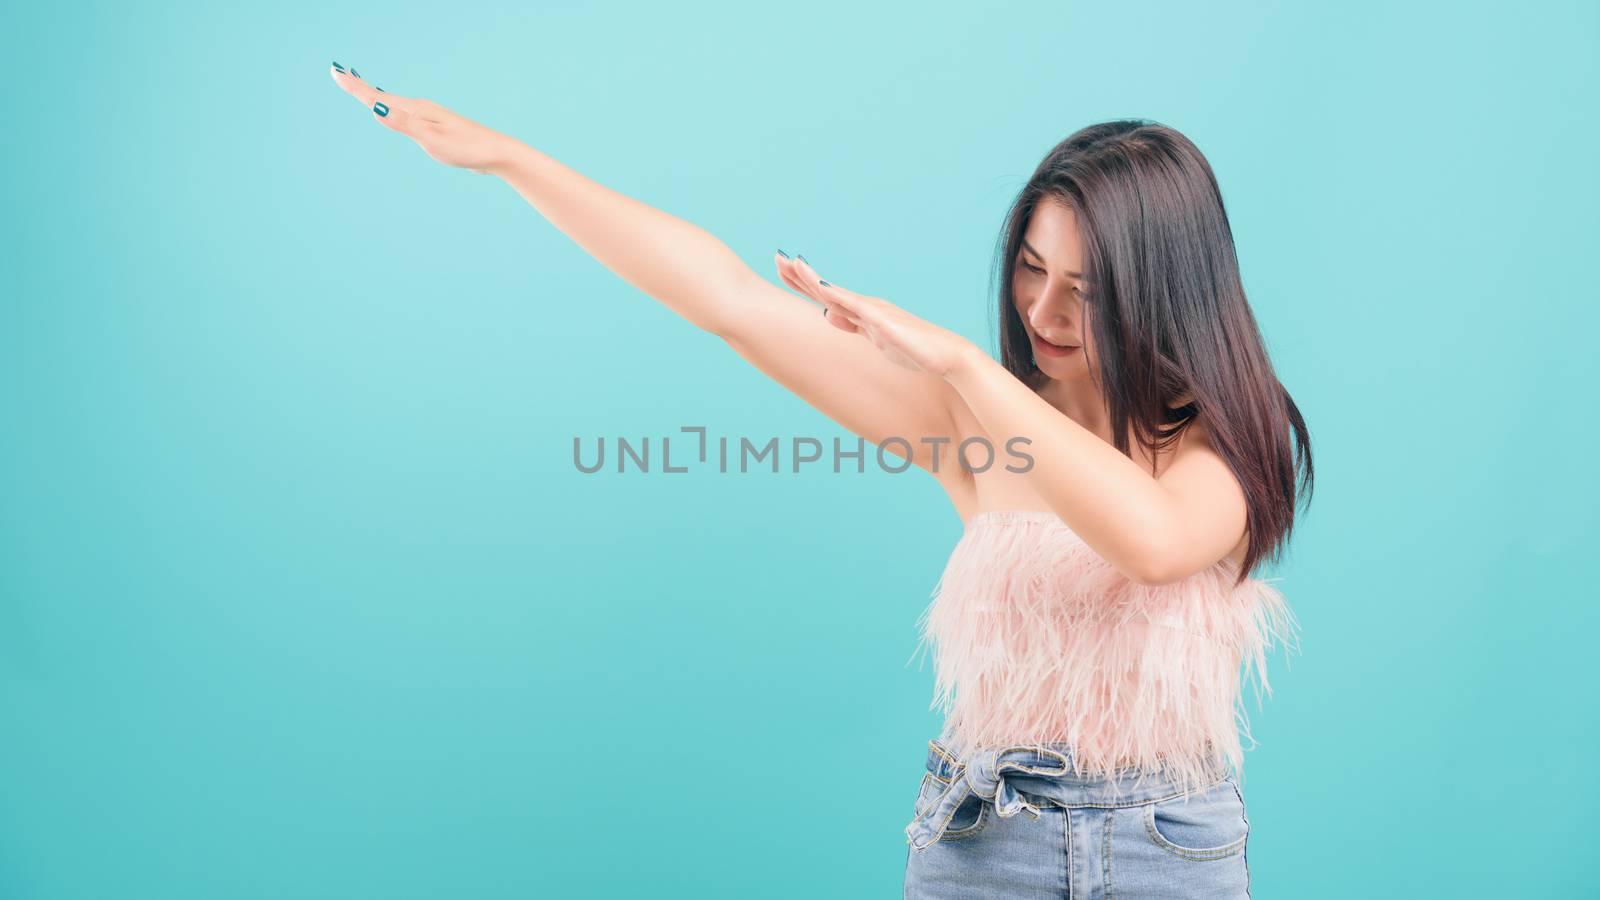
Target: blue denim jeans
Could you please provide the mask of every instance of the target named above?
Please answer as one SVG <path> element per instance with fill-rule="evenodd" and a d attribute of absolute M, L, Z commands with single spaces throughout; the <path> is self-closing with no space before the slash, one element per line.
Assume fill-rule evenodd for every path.
<path fill-rule="evenodd" d="M 1187 796 L 1164 775 L 1146 774 L 1138 785 L 1131 769 L 1117 775 L 1115 799 L 1111 779 L 1074 776 L 1070 748 L 1065 744 L 983 749 L 958 762 L 937 739 L 931 742 L 912 821 L 906 828 L 909 847 L 904 882 L 905 900 L 941 900 L 945 898 L 1068 898 L 1072 900 L 1143 900 L 1147 898 L 1229 900 L 1249 898 L 1250 883 L 1245 851 L 1249 830 L 1242 794 L 1232 774 Z"/>

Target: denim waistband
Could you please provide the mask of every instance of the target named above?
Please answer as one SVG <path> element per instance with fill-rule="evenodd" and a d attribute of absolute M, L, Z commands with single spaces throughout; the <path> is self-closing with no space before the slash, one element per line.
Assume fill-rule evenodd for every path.
<path fill-rule="evenodd" d="M 1122 769 L 1113 777 L 1075 775 L 1070 745 L 1049 743 L 988 748 L 972 751 L 964 761 L 955 759 L 938 740 L 930 740 L 926 769 L 948 784 L 946 790 L 905 828 L 909 842 L 917 850 L 924 850 L 942 836 L 959 806 L 971 795 L 994 803 L 996 812 L 1002 819 L 1024 811 L 1037 820 L 1041 805 L 1068 807 L 1127 807 L 1183 796 L 1186 792 L 1167 773 Z M 1046 802 L 1039 804 L 1029 801 L 1029 797 Z"/>

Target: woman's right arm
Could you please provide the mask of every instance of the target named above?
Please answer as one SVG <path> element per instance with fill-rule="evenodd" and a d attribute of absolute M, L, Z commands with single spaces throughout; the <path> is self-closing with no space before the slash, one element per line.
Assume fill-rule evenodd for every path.
<path fill-rule="evenodd" d="M 359 78 L 342 71 L 333 74 L 340 86 L 369 106 L 383 102 L 388 114 L 375 116 L 385 125 L 414 139 L 434 160 L 502 178 L 554 226 L 613 272 L 703 330 L 718 335 L 743 358 L 845 428 L 875 444 L 897 436 L 912 446 L 911 463 L 934 473 L 949 487 L 965 472 L 955 463 L 957 394 L 944 379 L 898 367 L 862 337 L 829 323 L 818 306 L 760 277 L 720 240 L 696 225 L 606 187 L 528 145 L 458 115 L 431 101 L 377 93 Z M 802 284 L 816 275 L 783 260 L 783 275 Z"/>
<path fill-rule="evenodd" d="M 875 444 L 898 436 L 913 448 L 911 462 L 942 477 L 956 471 L 953 404 L 961 399 L 944 379 L 898 367 L 862 337 L 829 324 L 820 307 L 760 277 L 720 240 L 700 227 L 603 186 L 533 148 L 519 143 L 490 171 L 503 179 L 554 225 L 613 272 L 697 326 L 722 338 L 741 357 L 845 428 Z M 773 257 L 795 279 L 815 278 L 814 274 Z"/>

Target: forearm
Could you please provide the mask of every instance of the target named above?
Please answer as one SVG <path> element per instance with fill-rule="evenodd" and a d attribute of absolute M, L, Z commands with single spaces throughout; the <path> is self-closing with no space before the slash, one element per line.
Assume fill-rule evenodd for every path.
<path fill-rule="evenodd" d="M 492 168 L 492 173 L 508 183 L 552 224 L 617 275 L 706 331 L 722 334 L 736 285 L 751 273 L 747 265 L 721 241 L 702 228 L 608 188 L 524 143 L 514 141 L 503 162 Z"/>
<path fill-rule="evenodd" d="M 997 447 L 1016 436 L 1029 439 L 1023 448 L 1034 460 L 1025 476 L 1038 496 L 1073 531 L 1115 567 L 1134 578 L 1144 578 L 1155 565 L 1170 519 L 1170 498 L 1157 480 L 1129 457 L 1046 402 L 974 344 L 945 375 Z"/>

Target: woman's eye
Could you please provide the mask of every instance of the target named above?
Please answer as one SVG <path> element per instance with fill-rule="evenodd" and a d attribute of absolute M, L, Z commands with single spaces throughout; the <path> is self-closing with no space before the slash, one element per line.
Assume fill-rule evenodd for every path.
<path fill-rule="evenodd" d="M 1046 274 L 1044 269 L 1034 266 L 1019 258 L 1018 262 L 1021 267 L 1031 272 L 1042 275 Z M 1085 293 L 1080 286 L 1074 284 L 1071 288 L 1073 295 L 1081 299 L 1085 298 Z"/>

